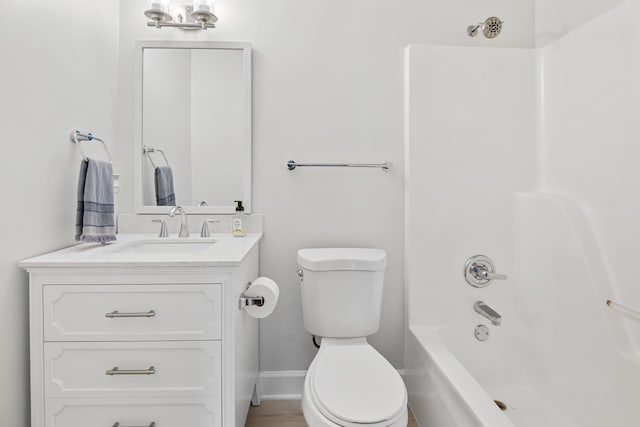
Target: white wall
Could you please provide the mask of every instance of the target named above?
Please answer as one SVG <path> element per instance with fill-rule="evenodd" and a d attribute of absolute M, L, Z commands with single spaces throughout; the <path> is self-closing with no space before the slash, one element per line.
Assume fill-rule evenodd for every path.
<path fill-rule="evenodd" d="M 609 10 L 624 2 L 626 0 L 591 0 L 587 1 L 579 0 L 535 0 L 535 40 L 536 46 L 543 46 L 553 41 L 558 39 Z"/>
<path fill-rule="evenodd" d="M 571 195 L 585 208 L 593 226 L 613 279 L 612 297 L 631 307 L 640 308 L 640 288 L 637 284 L 637 255 L 640 251 L 640 199 L 638 189 L 640 170 L 637 166 L 640 152 L 637 136 L 640 132 L 637 107 L 640 102 L 640 86 L 638 82 L 640 63 L 637 53 L 640 49 L 640 36 L 636 30 L 640 17 L 640 2 L 628 1 L 554 43 L 544 48 L 544 143 L 542 151 L 543 180 L 541 184 L 544 191 Z M 636 346 L 640 345 L 640 329 L 635 321 L 628 327 Z"/>
<path fill-rule="evenodd" d="M 0 50 L 3 56 L 0 71 L 0 129 L 2 133 L 0 180 L 3 184 L 3 207 L 1 215 L 0 278 L 0 337 L 2 341 L 0 353 L 0 424 L 13 427 L 27 427 L 28 423 L 28 306 L 27 275 L 15 265 L 20 260 L 74 243 L 75 200 L 80 158 L 78 150 L 69 140 L 70 131 L 77 128 L 105 138 L 114 152 L 116 147 L 123 142 L 116 139 L 115 122 L 117 83 L 118 2 L 103 0 L 84 1 L 62 0 L 54 2 L 41 0 L 24 1 L 10 0 L 3 2 L 0 17 Z"/>
<path fill-rule="evenodd" d="M 144 0 L 121 0 L 119 137 L 133 142 L 132 106 L 134 41 L 138 39 L 249 41 L 253 44 L 254 119 L 253 130 L 254 211 L 265 214 L 265 237 L 261 245 L 261 274 L 271 277 L 281 285 L 280 301 L 275 313 L 261 323 L 261 371 L 306 369 L 315 352 L 309 335 L 303 330 L 295 258 L 297 248 L 316 246 L 364 246 L 386 249 L 389 261 L 380 332 L 369 340 L 396 366 L 402 367 L 404 325 L 403 284 L 403 49 L 407 44 L 420 43 L 483 46 L 533 46 L 533 0 L 518 2 L 503 0 L 472 1 L 360 0 L 346 1 L 248 0 L 220 0 L 217 6 L 218 28 L 207 32 L 183 32 L 179 30 L 146 28 L 142 13 L 146 5 Z M 330 162 L 335 161 L 372 162 L 392 161 L 396 167 L 386 174 L 378 170 L 304 169 L 288 172 L 284 164 L 291 159 L 301 162 Z M 466 35 L 466 27 L 492 15 L 498 15 L 507 22 L 501 36 L 492 42 L 480 37 L 472 39 Z M 131 149 L 122 146 L 118 154 L 122 167 L 122 206 L 124 211 L 133 210 Z"/>

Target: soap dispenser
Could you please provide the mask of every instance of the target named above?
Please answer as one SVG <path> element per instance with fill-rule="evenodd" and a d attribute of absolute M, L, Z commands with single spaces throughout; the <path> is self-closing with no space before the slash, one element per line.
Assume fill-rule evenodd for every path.
<path fill-rule="evenodd" d="M 246 236 L 243 226 L 244 216 L 244 211 L 243 202 L 236 200 L 237 205 L 235 209 L 235 213 L 232 219 L 232 232 L 233 236 L 238 237 L 242 237 Z"/>

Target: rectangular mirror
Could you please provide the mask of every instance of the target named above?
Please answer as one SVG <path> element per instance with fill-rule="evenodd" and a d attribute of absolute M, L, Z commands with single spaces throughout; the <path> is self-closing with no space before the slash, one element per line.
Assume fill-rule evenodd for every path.
<path fill-rule="evenodd" d="M 249 43 L 233 42 L 159 42 L 146 41 L 137 43 L 135 119 L 136 140 L 134 145 L 136 213 L 166 213 L 174 205 L 182 205 L 188 213 L 234 213 L 235 200 L 242 200 L 247 213 L 251 212 L 251 47 Z"/>

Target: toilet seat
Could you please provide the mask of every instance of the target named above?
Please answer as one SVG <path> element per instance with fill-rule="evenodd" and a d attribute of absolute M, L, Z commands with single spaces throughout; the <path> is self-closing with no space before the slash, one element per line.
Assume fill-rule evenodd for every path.
<path fill-rule="evenodd" d="M 405 386 L 400 376 L 390 363 L 385 359 L 363 339 L 343 340 L 326 346 L 325 341 L 308 372 L 310 397 L 315 407 L 330 421 L 340 426 L 351 427 L 380 427 L 392 425 L 406 413 L 407 399 Z"/>

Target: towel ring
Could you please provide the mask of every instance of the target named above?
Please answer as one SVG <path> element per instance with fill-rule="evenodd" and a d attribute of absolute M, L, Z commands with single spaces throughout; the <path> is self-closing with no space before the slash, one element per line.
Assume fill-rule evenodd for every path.
<path fill-rule="evenodd" d="M 77 130 L 71 132 L 70 138 L 72 142 L 76 144 L 79 148 L 84 160 L 87 160 L 88 158 L 85 153 L 80 142 L 86 141 L 90 141 L 94 140 L 101 143 L 107 155 L 109 162 L 113 164 L 113 161 L 110 153 L 104 140 L 101 139 L 94 136 L 90 133 L 84 134 L 81 133 Z"/>
<path fill-rule="evenodd" d="M 169 167 L 170 165 L 166 156 L 163 150 L 157 148 L 145 146 L 143 146 L 143 153 L 146 154 L 155 170 L 157 167 L 153 161 L 152 156 L 151 157 L 150 153 L 160 152 L 162 156 L 164 159 L 166 166 Z"/>

